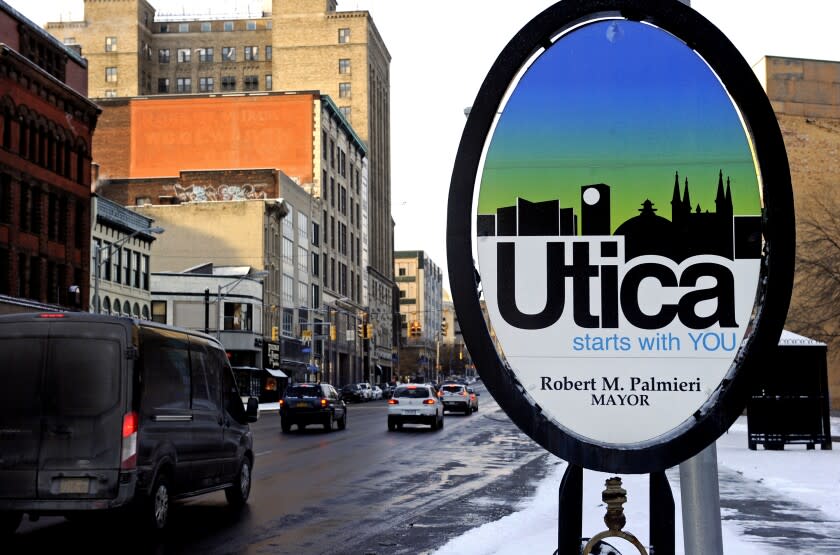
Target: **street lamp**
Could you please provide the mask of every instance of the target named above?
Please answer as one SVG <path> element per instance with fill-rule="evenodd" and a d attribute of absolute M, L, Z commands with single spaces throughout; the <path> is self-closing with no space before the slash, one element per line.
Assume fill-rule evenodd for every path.
<path fill-rule="evenodd" d="M 94 288 L 95 314 L 101 313 L 101 303 L 99 297 L 99 285 L 101 270 L 101 265 L 103 261 L 101 250 L 106 249 L 106 260 L 110 260 L 111 253 L 112 249 L 117 248 L 137 235 L 142 233 L 153 234 L 162 234 L 165 230 L 161 227 L 156 226 L 137 230 L 115 242 L 107 245 L 107 248 L 103 245 L 95 244 L 94 249 L 95 268 L 94 273 Z"/>
<path fill-rule="evenodd" d="M 250 279 L 257 280 L 267 277 L 270 273 L 267 271 L 258 271 L 241 276 L 234 281 L 224 285 L 218 285 L 217 299 L 216 303 L 218 312 L 217 317 L 217 327 L 216 331 L 217 339 L 220 339 L 221 326 L 218 319 L 222 317 L 221 312 L 222 308 L 221 301 L 240 283 L 246 278 Z M 221 295 L 225 290 L 225 296 Z"/>

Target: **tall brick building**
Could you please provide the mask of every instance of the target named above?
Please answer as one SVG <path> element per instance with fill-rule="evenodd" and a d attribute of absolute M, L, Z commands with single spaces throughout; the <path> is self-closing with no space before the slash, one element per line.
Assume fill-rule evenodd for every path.
<path fill-rule="evenodd" d="M 167 94 L 219 94 L 246 92 L 315 90 L 330 97 L 364 143 L 368 152 L 362 179 L 369 209 L 362 224 L 361 263 L 366 273 L 362 294 L 372 314 L 380 315 L 374 339 L 377 364 L 391 366 L 393 334 L 393 221 L 391 215 L 390 123 L 390 55 L 368 11 L 337 11 L 337 0 L 265 0 L 262 12 L 251 17 L 220 17 L 158 14 L 154 6 L 145 0 L 84 0 L 84 21 L 47 23 L 46 29 L 64 43 L 78 45 L 89 62 L 90 98 L 127 97 Z M 314 175 L 314 189 L 316 196 L 326 189 L 321 175 Z M 290 176 L 294 172 L 281 167 Z"/>
<path fill-rule="evenodd" d="M 89 299 L 91 142 L 100 109 L 87 99 L 87 64 L 77 53 L 64 46 L 0 0 L 0 175 L 0 312 L 18 311 L 11 298 L 19 298 L 71 308 L 87 308 Z"/>

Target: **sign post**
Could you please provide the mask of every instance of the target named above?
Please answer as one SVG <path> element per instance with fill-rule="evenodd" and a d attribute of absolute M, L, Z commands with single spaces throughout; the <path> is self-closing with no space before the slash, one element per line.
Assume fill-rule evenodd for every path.
<path fill-rule="evenodd" d="M 517 425 L 546 450 L 581 468 L 614 473 L 660 473 L 702 452 L 728 428 L 745 407 L 750 375 L 757 370 L 761 354 L 775 346 L 782 329 L 792 289 L 794 224 L 790 174 L 782 137 L 770 103 L 751 69 L 728 39 L 708 21 L 678 0 L 563 0 L 543 11 L 514 36 L 492 66 L 470 110 L 452 174 L 447 221 L 447 254 L 453 299 L 466 344 L 489 391 Z M 482 299 L 501 352 L 495 348 L 481 309 Z M 477 275 L 484 297 L 479 299 Z"/>

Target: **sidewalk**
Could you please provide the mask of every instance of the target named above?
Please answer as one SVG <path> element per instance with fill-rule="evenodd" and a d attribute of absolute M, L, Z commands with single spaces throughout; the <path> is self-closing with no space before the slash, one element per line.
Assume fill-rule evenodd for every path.
<path fill-rule="evenodd" d="M 717 442 L 724 552 L 728 555 L 778 555 L 804 552 L 810 555 L 836 555 L 840 551 L 840 441 L 830 450 L 807 450 L 802 446 L 788 446 L 782 451 L 749 450 L 747 446 L 747 420 L 742 415 Z M 557 546 L 557 492 L 566 464 L 556 458 L 551 461 L 555 467 L 538 487 L 534 497 L 524 500 L 519 511 L 501 519 L 474 529 L 444 545 L 435 555 L 517 555 L 524 553 L 551 555 Z M 648 479 L 646 475 L 621 476 L 629 499 L 624 508 L 627 519 L 625 530 L 636 535 L 644 546 L 648 544 Z M 603 521 L 605 507 L 601 501 L 601 492 L 610 474 L 584 471 L 584 536 L 591 536 L 605 529 Z M 678 468 L 666 472 L 672 488 L 675 503 L 676 535 L 676 554 L 683 555 L 683 529 Z M 636 551 L 630 545 L 617 539 L 613 545 L 625 555 Z M 833 438 L 840 435 L 840 416 L 831 418 Z"/>

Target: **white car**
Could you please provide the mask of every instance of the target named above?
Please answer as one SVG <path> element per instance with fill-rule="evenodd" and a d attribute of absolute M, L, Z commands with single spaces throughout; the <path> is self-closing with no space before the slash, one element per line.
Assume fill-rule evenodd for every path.
<path fill-rule="evenodd" d="M 442 401 L 437 398 L 434 387 L 426 384 L 402 384 L 397 386 L 391 399 L 388 400 L 388 430 L 393 431 L 397 429 L 402 429 L 403 424 L 409 423 L 414 424 L 429 424 L 433 430 L 438 430 L 442 428 L 444 423 L 444 407 Z"/>
<path fill-rule="evenodd" d="M 367 382 L 363 382 L 358 384 L 360 388 L 363 400 L 368 401 L 373 400 L 373 392 L 371 384 Z"/>
<path fill-rule="evenodd" d="M 372 396 L 373 400 L 381 400 L 383 397 L 383 390 L 378 386 L 373 384 L 372 389 Z"/>
<path fill-rule="evenodd" d="M 456 411 L 468 416 L 473 413 L 473 404 L 476 399 L 469 394 L 467 386 L 459 383 L 445 383 L 440 386 L 439 395 L 440 399 L 443 404 L 446 411 Z"/>

